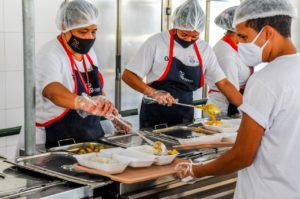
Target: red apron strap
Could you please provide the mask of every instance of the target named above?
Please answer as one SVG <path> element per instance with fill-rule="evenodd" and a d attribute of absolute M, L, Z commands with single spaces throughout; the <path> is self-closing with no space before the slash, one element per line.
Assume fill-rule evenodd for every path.
<path fill-rule="evenodd" d="M 204 86 L 204 74 L 203 67 L 203 63 L 198 47 L 195 41 L 194 44 L 193 43 L 195 51 L 200 65 L 201 74 L 200 79 L 200 88 Z"/>
<path fill-rule="evenodd" d="M 169 58 L 168 63 L 166 69 L 160 78 L 157 80 L 155 81 L 160 81 L 164 80 L 168 73 L 170 69 L 172 62 L 174 47 L 174 31 L 173 29 L 169 31 L 170 35 L 170 43 L 169 54 Z"/>
<path fill-rule="evenodd" d="M 226 35 L 223 35 L 225 36 L 221 39 L 224 41 L 228 44 L 236 51 L 238 51 L 238 46 L 234 43 L 232 39 Z"/>
<path fill-rule="evenodd" d="M 94 64 L 89 54 L 87 52 L 86 56 L 91 65 L 95 65 Z"/>
<path fill-rule="evenodd" d="M 104 86 L 104 79 L 102 74 L 98 69 L 98 76 L 102 85 L 102 89 Z M 95 65 L 94 64 L 89 54 L 87 52 L 86 56 L 91 65 Z"/>

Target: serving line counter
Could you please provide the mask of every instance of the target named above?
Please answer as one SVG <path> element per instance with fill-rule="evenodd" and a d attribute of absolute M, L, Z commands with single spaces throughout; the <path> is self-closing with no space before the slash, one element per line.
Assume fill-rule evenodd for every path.
<path fill-rule="evenodd" d="M 11 198 L 18 196 L 26 195 L 30 198 L 115 198 L 203 198 L 207 197 L 214 198 L 232 198 L 236 182 L 236 174 L 232 174 L 218 177 L 208 177 L 200 179 L 192 184 L 184 183 L 170 175 L 162 176 L 152 179 L 148 177 L 145 181 L 141 180 L 153 170 L 158 172 L 160 168 L 167 168 L 167 166 L 152 166 L 148 168 L 137 168 L 136 173 L 133 167 L 123 174 L 118 177 L 126 177 L 130 180 L 130 184 L 121 180 L 112 180 L 113 178 L 83 172 L 72 166 L 77 162 L 74 156 L 74 146 L 70 145 L 52 150 L 46 152 L 42 147 L 37 147 L 40 153 L 33 156 L 22 157 L 14 161 L 1 160 L 0 164 L 1 172 L 5 174 L 5 178 L 0 178 L 0 192 L 0 197 Z M 196 162 L 210 160 L 215 158 L 229 148 L 204 148 L 193 150 L 179 150 L 180 153 L 178 157 L 184 159 L 191 159 Z M 124 147 L 137 146 L 145 144 L 143 140 L 137 135 L 118 135 L 104 138 L 98 142 L 107 147 L 114 147 L 112 146 Z M 175 145 L 180 144 L 175 140 L 173 135 L 166 135 L 154 133 L 150 128 L 143 132 L 148 138 L 154 141 L 159 140 L 166 144 L 168 149 Z M 190 128 L 174 128 L 181 131 L 184 130 L 185 132 L 177 132 L 181 136 L 186 133 L 189 138 L 192 132 Z M 125 176 L 130 171 L 138 176 Z M 22 183 L 21 184 L 15 183 L 10 183 L 14 181 Z M 135 177 L 140 180 L 133 181 Z"/>

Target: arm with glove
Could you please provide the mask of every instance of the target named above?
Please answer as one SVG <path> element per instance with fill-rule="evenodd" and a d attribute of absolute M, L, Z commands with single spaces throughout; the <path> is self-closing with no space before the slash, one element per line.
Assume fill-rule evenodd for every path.
<path fill-rule="evenodd" d="M 126 83 L 135 90 L 136 90 L 145 95 L 152 98 L 158 102 L 160 104 L 167 105 L 171 105 L 176 102 L 176 99 L 169 93 L 165 91 L 159 90 L 157 90 L 149 86 L 143 82 L 141 78 L 140 78 L 134 73 L 126 69 L 125 70 L 122 76 L 123 81 Z"/>

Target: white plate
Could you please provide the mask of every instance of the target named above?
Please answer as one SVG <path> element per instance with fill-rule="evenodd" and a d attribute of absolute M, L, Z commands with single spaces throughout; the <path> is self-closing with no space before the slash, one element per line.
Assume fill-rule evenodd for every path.
<path fill-rule="evenodd" d="M 130 147 L 127 149 L 140 152 L 144 154 L 144 155 L 148 155 L 156 157 L 155 158 L 155 165 L 165 165 L 169 164 L 173 162 L 177 155 L 178 154 L 170 155 L 154 155 L 152 146 L 146 145 L 141 145 L 143 146 Z"/>
<path fill-rule="evenodd" d="M 102 149 L 100 153 L 102 154 L 109 155 L 115 158 L 115 159 L 127 161 L 129 162 L 129 166 L 136 168 L 143 167 L 148 167 L 152 165 L 155 161 L 156 160 L 155 158 L 157 157 L 150 155 L 146 155 L 145 157 L 145 154 L 137 151 L 134 151 L 118 147 L 116 148 L 112 148 L 103 150 Z"/>
<path fill-rule="evenodd" d="M 80 165 L 87 167 L 104 171 L 110 174 L 116 174 L 121 173 L 125 170 L 129 163 L 129 161 L 123 160 L 119 160 L 115 158 L 108 155 L 97 153 L 88 153 L 90 154 L 78 155 L 74 155 L 74 156 Z"/>
<path fill-rule="evenodd" d="M 223 138 L 221 134 L 214 134 L 212 135 L 202 135 L 197 137 L 185 139 L 179 139 L 178 137 L 177 141 L 178 140 L 180 144 L 192 144 L 197 143 L 201 144 L 213 142 L 221 142 L 222 138 Z"/>
<path fill-rule="evenodd" d="M 241 119 L 224 119 L 226 120 L 221 120 L 222 124 L 220 125 L 210 125 L 206 124 L 207 120 L 203 122 L 204 129 L 205 128 L 211 130 L 217 131 L 223 133 L 233 133 L 237 131 L 240 125 L 241 121 Z"/>

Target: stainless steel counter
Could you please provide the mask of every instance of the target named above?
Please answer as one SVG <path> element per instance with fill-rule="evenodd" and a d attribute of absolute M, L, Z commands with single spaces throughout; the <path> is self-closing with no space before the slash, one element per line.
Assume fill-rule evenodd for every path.
<path fill-rule="evenodd" d="M 0 162 L 0 198 L 37 198 L 53 199 L 58 198 L 62 199 L 79 198 L 84 198 L 89 197 L 93 195 L 93 193 L 89 187 L 70 183 L 43 175 L 25 170 L 20 169 L 16 167 L 12 164 L 4 160 L 6 159 L 1 159 Z"/>

